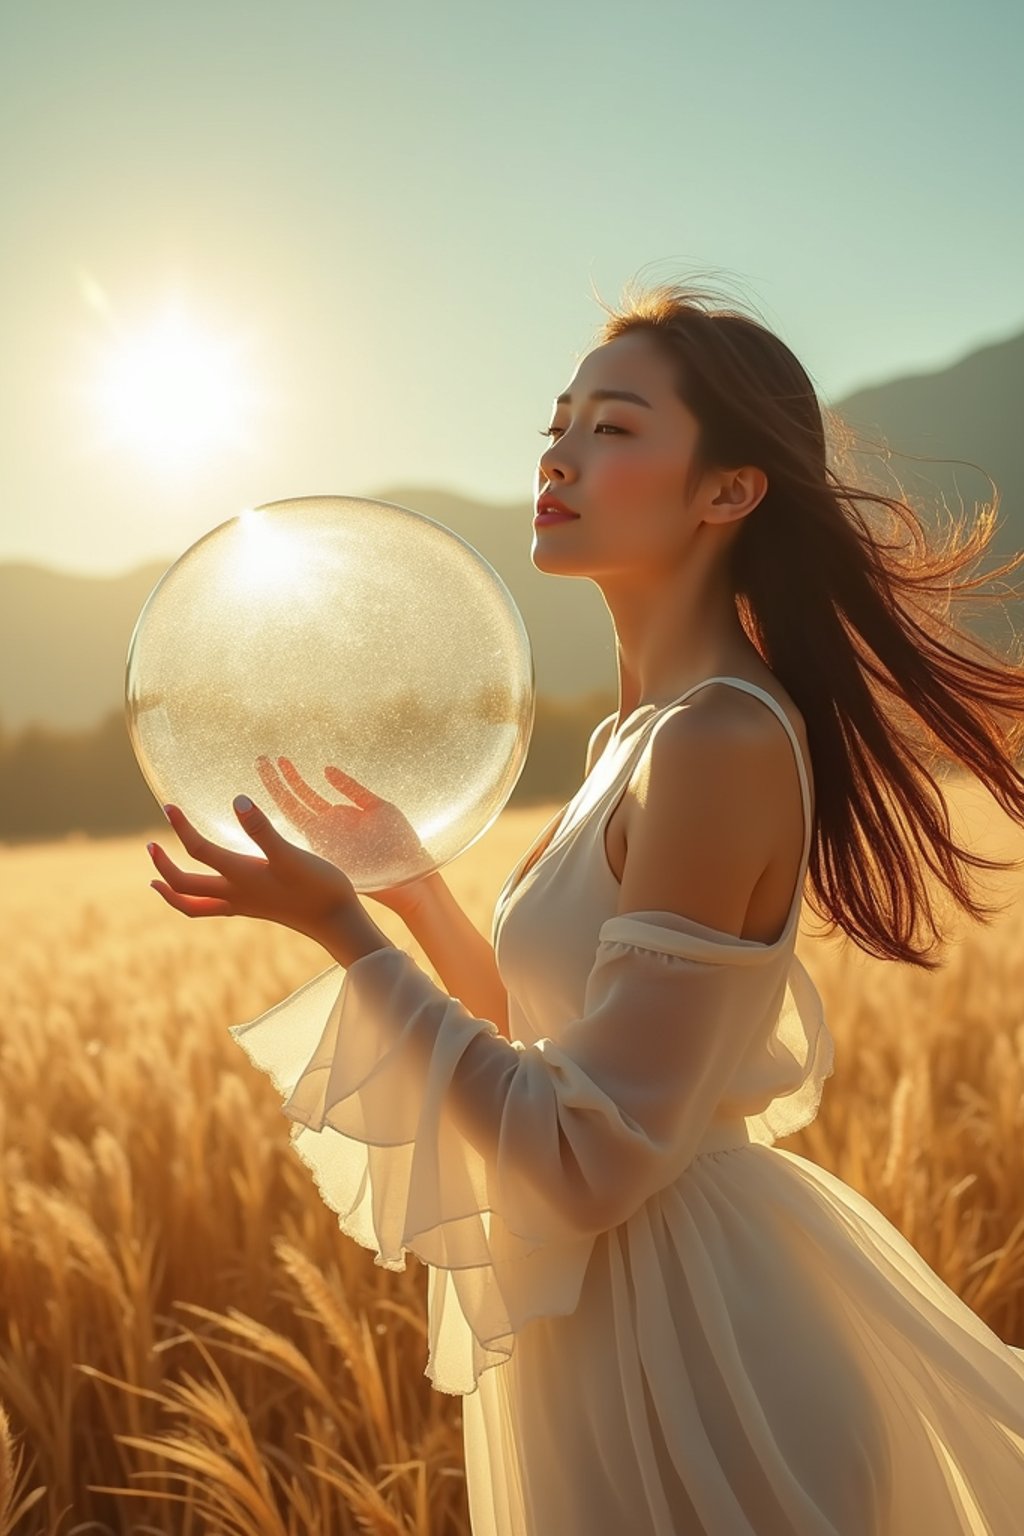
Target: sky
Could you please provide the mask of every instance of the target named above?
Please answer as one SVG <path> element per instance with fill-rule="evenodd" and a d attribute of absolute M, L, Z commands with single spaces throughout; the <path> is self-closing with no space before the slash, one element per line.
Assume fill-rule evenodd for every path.
<path fill-rule="evenodd" d="M 627 282 L 710 281 L 773 328 L 799 356 L 826 404 L 863 385 L 935 369 L 1024 329 L 1024 95 L 1020 88 L 1024 11 L 1017 0 L 862 0 L 856 7 L 819 0 L 654 0 L 376 1 L 157 0 L 0 0 L 0 175 L 4 212 L 0 365 L 0 558 L 105 576 L 180 554 L 210 529 L 260 502 L 316 494 L 372 496 L 388 487 L 433 487 L 500 504 L 527 502 L 552 405 L 603 319 L 595 295 L 614 305 Z"/>

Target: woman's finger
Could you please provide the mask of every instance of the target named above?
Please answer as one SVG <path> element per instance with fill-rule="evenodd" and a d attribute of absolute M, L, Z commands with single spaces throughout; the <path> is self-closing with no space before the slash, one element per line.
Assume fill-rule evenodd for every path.
<path fill-rule="evenodd" d="M 256 759 L 256 766 L 262 782 L 270 795 L 289 821 L 300 827 L 308 818 L 307 809 L 283 783 L 279 772 L 266 756 L 261 756 Z"/>
<path fill-rule="evenodd" d="M 286 839 L 278 832 L 264 812 L 246 796 L 240 795 L 233 800 L 233 807 L 243 828 L 249 837 L 266 853 L 268 860 L 273 861 L 296 851 L 295 846 Z"/>
<path fill-rule="evenodd" d="M 237 915 L 229 902 L 222 900 L 182 895 L 159 881 L 151 881 L 151 885 L 168 904 L 188 917 Z"/>
<path fill-rule="evenodd" d="M 222 875 L 208 876 L 181 870 L 156 843 L 148 843 L 147 848 L 154 864 L 166 883 L 180 894 L 217 897 L 225 899 L 229 898 L 229 883 Z"/>
<path fill-rule="evenodd" d="M 324 768 L 324 773 L 329 782 L 339 789 L 361 809 L 368 810 L 374 809 L 382 804 L 381 799 L 359 781 L 336 766 L 331 765 Z"/>
<path fill-rule="evenodd" d="M 298 798 L 311 810 L 319 814 L 325 813 L 334 808 L 332 804 L 306 781 L 288 757 L 279 757 L 278 762 L 282 772 Z"/>
<path fill-rule="evenodd" d="M 223 874 L 229 874 L 232 861 L 236 862 L 242 857 L 204 837 L 194 828 L 180 808 L 174 805 L 165 805 L 164 810 L 173 829 L 188 853 Z"/>

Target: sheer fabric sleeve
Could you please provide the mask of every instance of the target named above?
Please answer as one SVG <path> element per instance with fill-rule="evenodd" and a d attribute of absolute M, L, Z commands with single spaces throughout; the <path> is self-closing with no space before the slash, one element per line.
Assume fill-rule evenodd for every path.
<path fill-rule="evenodd" d="M 676 1179 L 690 1162 L 738 1064 L 759 1033 L 768 1028 L 761 947 L 714 942 L 686 930 L 687 919 L 659 913 L 657 925 L 627 913 L 603 924 L 581 1014 L 530 1046 L 503 1038 L 492 1021 L 475 1018 L 397 947 L 373 951 L 347 969 L 331 967 L 255 1020 L 232 1028 L 234 1038 L 283 1093 L 295 1145 L 345 1232 L 376 1253 L 375 1263 L 402 1271 L 408 1250 L 438 1271 L 430 1276 L 428 1375 L 438 1391 L 473 1392 L 481 1371 L 510 1356 L 515 1333 L 532 1317 L 572 1312 L 596 1236 L 628 1219 L 653 1193 Z"/>

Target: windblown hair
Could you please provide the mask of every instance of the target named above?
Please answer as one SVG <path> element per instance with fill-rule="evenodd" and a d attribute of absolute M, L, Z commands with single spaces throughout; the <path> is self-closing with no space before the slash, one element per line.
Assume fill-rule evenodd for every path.
<path fill-rule="evenodd" d="M 1024 552 L 988 574 L 965 575 L 985 551 L 997 526 L 998 488 L 970 525 L 958 517 L 945 537 L 935 534 L 908 502 L 840 479 L 836 472 L 859 436 L 833 411 L 823 412 L 809 377 L 793 353 L 768 327 L 736 308 L 723 307 L 706 287 L 670 284 L 644 289 L 629 285 L 617 310 L 597 299 L 610 318 L 600 326 L 599 343 L 637 329 L 648 334 L 674 367 L 677 393 L 697 419 L 700 430 L 688 495 L 706 470 L 756 465 L 767 475 L 768 492 L 742 522 L 728 554 L 737 609 L 744 631 L 804 716 L 815 776 L 816 810 L 809 870 L 813 891 L 807 901 L 831 933 L 841 927 L 866 953 L 936 970 L 935 944 L 921 945 L 920 922 L 934 941 L 941 941 L 923 864 L 974 919 L 988 923 L 1003 906 L 986 906 L 973 895 L 964 869 L 1015 870 L 1023 861 L 989 859 L 954 842 L 945 798 L 928 765 L 971 770 L 1013 820 L 1024 824 L 1024 779 L 1016 766 L 1024 733 L 1024 672 L 1020 655 L 1002 656 L 947 617 L 957 602 L 1005 603 L 1019 592 L 976 590 L 1020 566 Z M 910 547 L 890 539 L 899 522 L 910 532 Z"/>

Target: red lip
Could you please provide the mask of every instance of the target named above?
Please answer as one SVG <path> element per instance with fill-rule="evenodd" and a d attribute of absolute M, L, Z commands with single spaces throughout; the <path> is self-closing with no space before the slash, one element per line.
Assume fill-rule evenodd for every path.
<path fill-rule="evenodd" d="M 567 516 L 578 517 L 579 515 L 556 498 L 549 495 L 542 495 L 536 503 L 536 514 L 539 515 L 545 512 L 557 512 Z"/>

